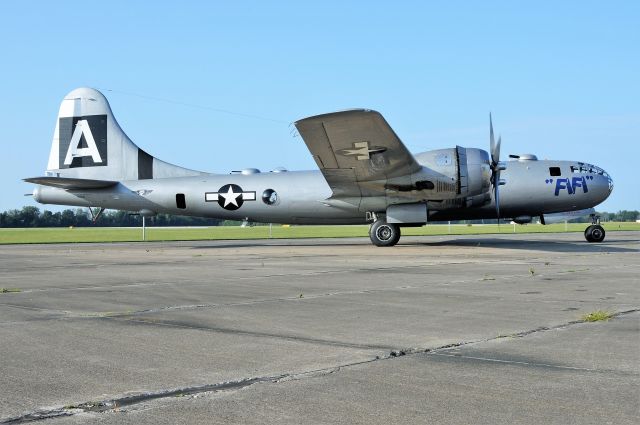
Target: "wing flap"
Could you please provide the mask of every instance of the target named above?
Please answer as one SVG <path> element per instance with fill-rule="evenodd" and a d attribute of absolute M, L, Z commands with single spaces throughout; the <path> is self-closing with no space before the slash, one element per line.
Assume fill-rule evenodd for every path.
<path fill-rule="evenodd" d="M 33 178 L 29 178 L 23 179 L 23 181 L 36 184 L 71 190 L 72 189 L 101 189 L 114 186 L 119 183 L 116 181 L 71 178 L 55 177 L 35 177 Z"/>

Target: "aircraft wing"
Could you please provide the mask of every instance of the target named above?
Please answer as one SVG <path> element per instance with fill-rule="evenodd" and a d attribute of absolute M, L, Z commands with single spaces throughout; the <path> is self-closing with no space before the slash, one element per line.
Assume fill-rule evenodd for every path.
<path fill-rule="evenodd" d="M 422 168 L 407 149 L 380 113 L 372 110 L 359 109 L 307 117 L 294 123 L 296 127 L 334 193 L 334 197 L 339 196 L 368 196 L 385 193 L 385 182 L 391 178 L 408 176 Z"/>
<path fill-rule="evenodd" d="M 73 178 L 53 177 L 36 177 L 23 179 L 26 182 L 43 185 L 72 190 L 73 189 L 98 189 L 110 187 L 119 183 L 116 181 Z"/>

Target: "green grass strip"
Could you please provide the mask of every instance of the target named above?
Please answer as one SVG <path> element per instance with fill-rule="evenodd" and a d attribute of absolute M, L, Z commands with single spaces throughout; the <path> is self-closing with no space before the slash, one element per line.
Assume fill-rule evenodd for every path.
<path fill-rule="evenodd" d="M 147 241 L 229 240 L 258 239 L 307 238 L 368 237 L 368 225 L 344 226 L 283 226 L 274 224 L 270 232 L 269 226 L 259 226 L 249 227 L 229 226 L 186 228 L 147 227 L 146 233 Z M 84 227 L 82 228 L 22 228 L 0 229 L 0 244 L 41 243 L 113 242 L 142 241 L 142 228 L 116 228 Z M 571 223 L 567 225 L 561 223 L 543 226 L 538 224 L 520 225 L 502 224 L 499 228 L 496 224 L 478 225 L 461 225 L 431 224 L 421 227 L 402 229 L 402 236 L 470 235 L 485 234 L 506 234 L 576 232 L 583 232 L 588 225 L 584 223 Z M 624 230 L 640 231 L 640 223 L 626 222 L 612 222 L 602 224 L 607 232 Z"/>

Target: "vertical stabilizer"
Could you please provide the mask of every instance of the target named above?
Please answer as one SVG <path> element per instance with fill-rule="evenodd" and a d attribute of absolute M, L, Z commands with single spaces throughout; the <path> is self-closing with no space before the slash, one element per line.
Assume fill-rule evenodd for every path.
<path fill-rule="evenodd" d="M 173 165 L 157 159 L 141 149 L 130 140 L 117 123 L 106 98 L 99 91 L 89 88 L 79 88 L 66 95 L 60 107 L 47 168 L 47 175 L 70 178 L 113 180 L 135 180 L 208 174 Z"/>

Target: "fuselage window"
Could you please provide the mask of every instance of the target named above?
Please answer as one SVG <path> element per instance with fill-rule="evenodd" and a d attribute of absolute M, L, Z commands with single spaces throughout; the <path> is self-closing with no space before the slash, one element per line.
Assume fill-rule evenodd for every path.
<path fill-rule="evenodd" d="M 550 176 L 562 176 L 560 167 L 549 167 Z"/>
<path fill-rule="evenodd" d="M 176 194 L 176 205 L 178 209 L 186 209 L 186 204 L 185 195 L 181 193 L 177 193 L 179 194 Z"/>
<path fill-rule="evenodd" d="M 263 192 L 262 197 L 263 202 L 268 205 L 275 205 L 277 204 L 279 199 L 276 191 L 272 189 L 268 189 Z"/>

